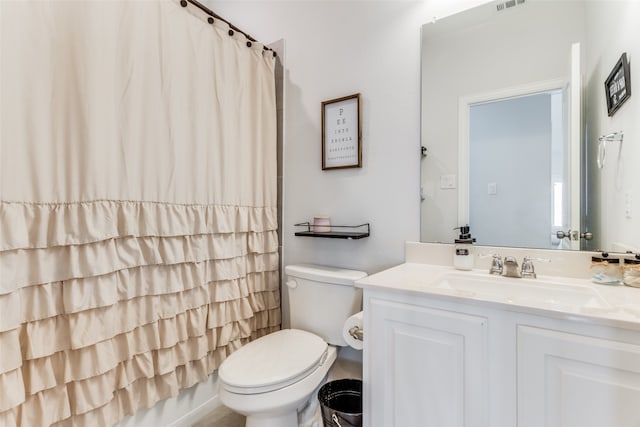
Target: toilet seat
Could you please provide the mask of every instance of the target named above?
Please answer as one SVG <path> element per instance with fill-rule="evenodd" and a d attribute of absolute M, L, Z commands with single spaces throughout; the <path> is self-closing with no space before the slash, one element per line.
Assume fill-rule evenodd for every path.
<path fill-rule="evenodd" d="M 252 394 L 265 393 L 283 388 L 299 381 L 310 374 L 322 364 L 327 355 L 328 344 L 319 337 L 309 332 L 293 329 L 286 329 L 267 335 L 247 344 L 232 354 L 224 361 L 219 370 L 219 377 L 224 388 L 229 392 L 241 394 Z"/>

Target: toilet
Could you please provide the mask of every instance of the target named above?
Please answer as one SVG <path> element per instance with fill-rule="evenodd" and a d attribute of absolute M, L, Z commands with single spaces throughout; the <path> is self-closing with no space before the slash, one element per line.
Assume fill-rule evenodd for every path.
<path fill-rule="evenodd" d="M 246 416 L 246 427 L 298 427 L 297 411 L 304 406 L 323 380 L 337 356 L 337 347 L 347 345 L 342 335 L 343 326 L 348 317 L 361 310 L 362 300 L 361 290 L 354 287 L 353 282 L 367 276 L 365 272 L 315 265 L 291 265 L 285 267 L 285 282 L 288 288 L 291 329 L 284 329 L 252 341 L 231 354 L 221 365 L 218 372 L 219 380 L 219 398 L 226 407 Z"/>

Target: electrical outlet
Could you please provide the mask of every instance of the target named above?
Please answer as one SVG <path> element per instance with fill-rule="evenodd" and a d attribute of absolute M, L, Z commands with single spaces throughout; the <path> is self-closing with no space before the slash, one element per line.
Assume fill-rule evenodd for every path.
<path fill-rule="evenodd" d="M 493 182 L 494 183 L 488 183 L 488 195 L 496 195 L 497 193 L 497 183 Z"/>

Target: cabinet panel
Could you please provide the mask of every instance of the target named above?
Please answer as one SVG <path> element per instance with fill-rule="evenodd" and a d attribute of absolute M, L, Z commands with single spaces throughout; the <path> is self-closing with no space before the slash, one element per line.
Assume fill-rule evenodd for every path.
<path fill-rule="evenodd" d="M 371 394 L 371 409 L 370 426 L 399 427 L 471 427 L 488 425 L 487 405 L 488 401 L 486 318 L 388 301 L 372 299 L 369 308 L 370 323 L 368 328 L 367 345 L 372 367 L 368 389 Z"/>
<path fill-rule="evenodd" d="M 639 345 L 526 326 L 518 326 L 517 332 L 518 376 L 518 427 L 640 427 L 640 349 Z"/>

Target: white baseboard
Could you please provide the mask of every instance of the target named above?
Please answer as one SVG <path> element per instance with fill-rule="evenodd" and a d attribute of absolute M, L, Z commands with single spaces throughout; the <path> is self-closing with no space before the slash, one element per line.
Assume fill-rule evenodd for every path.
<path fill-rule="evenodd" d="M 201 420 L 209 413 L 216 409 L 222 405 L 219 398 L 217 394 L 205 402 L 184 415 L 167 426 L 168 427 L 190 427 L 194 424 Z"/>

